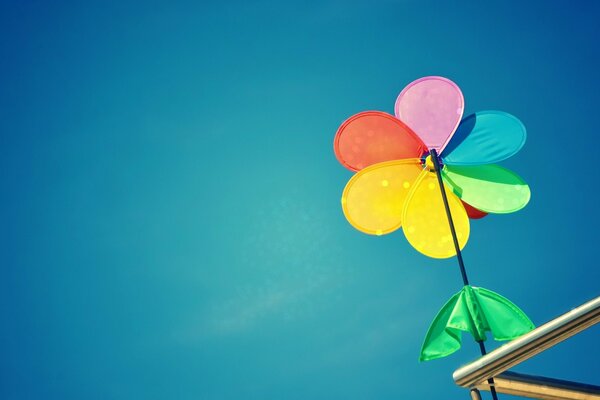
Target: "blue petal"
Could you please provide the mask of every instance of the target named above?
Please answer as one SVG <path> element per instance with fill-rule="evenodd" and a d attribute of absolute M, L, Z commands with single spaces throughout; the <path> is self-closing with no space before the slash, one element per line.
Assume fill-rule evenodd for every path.
<path fill-rule="evenodd" d="M 517 153 L 525 143 L 526 137 L 526 130 L 523 124 L 516 117 L 501 111 L 482 111 L 468 116 L 462 120 L 451 140 L 442 153 L 444 163 L 451 165 L 475 165 L 495 163 L 506 159 Z"/>

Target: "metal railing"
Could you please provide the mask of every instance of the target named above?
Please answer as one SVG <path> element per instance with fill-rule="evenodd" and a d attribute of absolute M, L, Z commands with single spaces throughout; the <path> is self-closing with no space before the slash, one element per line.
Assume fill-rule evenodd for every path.
<path fill-rule="evenodd" d="M 494 377 L 496 390 L 502 393 L 516 394 L 520 396 L 554 400 L 563 399 L 600 399 L 600 387 L 596 386 L 554 379 L 505 372 L 510 368 L 517 365 L 543 351 L 588 328 L 600 321 L 600 296 L 590 301 L 506 344 L 473 362 L 456 370 L 453 375 L 455 382 L 462 387 L 489 390 L 488 379 Z"/>

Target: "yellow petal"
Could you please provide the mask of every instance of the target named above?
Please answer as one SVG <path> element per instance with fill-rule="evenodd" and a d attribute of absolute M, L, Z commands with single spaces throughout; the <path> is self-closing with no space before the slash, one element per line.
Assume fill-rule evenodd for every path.
<path fill-rule="evenodd" d="M 380 235 L 389 233 L 399 228 L 402 222 L 402 212 L 405 200 L 412 186 L 422 169 L 420 159 L 405 159 L 374 164 L 360 171 L 351 178 L 344 190 L 342 198 L 342 206 L 345 216 L 352 226 L 361 231 L 369 234 Z"/>
<path fill-rule="evenodd" d="M 407 239 L 414 248 L 427 256 L 435 258 L 448 258 L 456 255 L 455 249 L 437 178 L 435 173 L 424 170 L 415 183 L 408 196 L 403 214 L 403 230 Z M 460 200 L 446 186 L 445 190 L 461 250 L 466 245 L 469 235 L 469 220 L 466 212 Z"/>

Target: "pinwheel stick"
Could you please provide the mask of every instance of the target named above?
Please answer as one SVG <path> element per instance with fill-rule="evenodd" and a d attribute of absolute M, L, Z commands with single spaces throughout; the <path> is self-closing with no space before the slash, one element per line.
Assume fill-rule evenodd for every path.
<path fill-rule="evenodd" d="M 442 169 L 436 149 L 432 149 L 430 153 L 440 188 L 443 201 L 452 237 L 463 282 L 464 286 L 469 285 L 468 279 L 457 236 L 452 217 L 447 198 L 442 177 Z M 488 381 L 493 399 L 498 400 L 498 397 L 495 389 L 493 377 Z M 482 356 L 486 355 L 487 352 L 483 341 L 478 341 L 480 351 Z"/>
<path fill-rule="evenodd" d="M 444 205 L 450 228 L 457 257 L 464 286 L 469 285 L 469 283 L 460 248 L 452 217 L 443 182 L 441 172 L 441 167 L 437 153 L 436 149 L 432 149 L 430 152 L 431 157 L 439 184 Z"/>

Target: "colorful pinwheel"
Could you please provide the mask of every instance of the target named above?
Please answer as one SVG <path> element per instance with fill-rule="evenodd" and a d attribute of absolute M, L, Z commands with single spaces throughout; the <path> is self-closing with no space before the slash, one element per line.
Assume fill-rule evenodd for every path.
<path fill-rule="evenodd" d="M 448 258 L 456 254 L 431 156 L 424 157 L 433 149 L 439 154 L 448 202 L 461 250 L 469 238 L 469 215 L 473 218 L 481 217 L 485 213 L 510 213 L 521 209 L 529 202 L 530 188 L 517 174 L 495 164 L 517 153 L 525 143 L 526 131 L 521 122 L 510 114 L 498 111 L 482 111 L 469 116 L 461 121 L 464 105 L 462 93 L 456 84 L 442 77 L 425 77 L 411 83 L 399 94 L 395 107 L 396 117 L 377 111 L 362 112 L 351 117 L 340 126 L 335 137 L 334 147 L 337 158 L 346 168 L 359 172 L 351 178 L 343 192 L 342 205 L 345 216 L 355 228 L 368 234 L 383 235 L 394 231 L 402 226 L 405 236 L 411 245 L 425 255 L 436 258 Z"/>
<path fill-rule="evenodd" d="M 421 361 L 447 356 L 460 348 L 462 332 L 469 332 L 480 345 L 481 353 L 485 354 L 486 331 L 497 340 L 513 339 L 533 329 L 533 324 L 519 308 L 507 299 L 489 290 L 470 286 L 461 253 L 469 237 L 469 218 L 480 218 L 488 213 L 511 213 L 524 207 L 530 199 L 530 188 L 518 175 L 495 164 L 512 156 L 524 145 L 526 134 L 523 124 L 512 115 L 499 111 L 481 111 L 462 119 L 464 104 L 462 93 L 456 84 L 445 78 L 433 76 L 419 79 L 409 84 L 399 95 L 395 105 L 395 117 L 384 112 L 368 111 L 353 115 L 341 125 L 335 137 L 334 148 L 337 158 L 345 167 L 357 172 L 346 185 L 342 197 L 342 207 L 347 220 L 357 229 L 368 234 L 383 235 L 402 227 L 408 242 L 421 253 L 434 258 L 445 258 L 457 256 L 464 287 L 448 301 L 435 318 L 428 332 L 421 351 Z"/>

